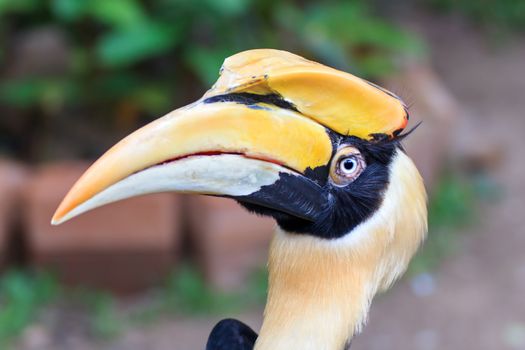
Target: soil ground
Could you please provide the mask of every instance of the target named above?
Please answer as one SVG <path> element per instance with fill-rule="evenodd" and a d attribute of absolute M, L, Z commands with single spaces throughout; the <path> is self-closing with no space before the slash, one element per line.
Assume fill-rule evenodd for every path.
<path fill-rule="evenodd" d="M 504 158 L 494 172 L 495 179 L 504 189 L 504 197 L 494 205 L 487 204 L 480 221 L 468 228 L 460 253 L 449 258 L 432 275 L 432 287 L 424 293 L 415 293 L 413 284 L 406 279 L 399 283 L 387 294 L 376 299 L 373 304 L 369 323 L 364 332 L 353 341 L 352 349 L 378 350 L 383 349 L 423 350 L 444 349 L 454 350 L 525 349 L 525 187 L 522 182 L 525 177 L 524 155 L 525 144 L 525 39 L 510 39 L 499 47 L 487 43 L 478 32 L 470 27 L 446 18 L 436 19 L 429 18 L 413 24 L 429 42 L 434 66 L 446 84 L 465 109 L 469 122 L 461 129 L 472 142 L 478 142 L 482 145 L 496 145 L 503 150 Z M 55 344 L 52 349 L 141 349 L 160 350 L 169 349 L 188 350 L 203 349 L 208 334 L 220 317 L 211 317 L 207 319 L 175 319 L 159 321 L 149 327 L 128 330 L 116 340 L 107 344 L 90 345 L 81 339 L 64 340 L 62 344 Z M 257 310 L 240 315 L 231 315 L 246 322 L 256 329 L 260 327 L 262 310 Z"/>

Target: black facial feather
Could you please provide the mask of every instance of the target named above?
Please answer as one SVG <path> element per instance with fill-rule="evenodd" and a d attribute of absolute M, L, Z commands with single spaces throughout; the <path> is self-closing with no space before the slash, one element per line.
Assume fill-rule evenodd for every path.
<path fill-rule="evenodd" d="M 281 211 L 247 203 L 239 198 L 242 205 L 249 210 L 258 214 L 274 217 L 281 228 L 288 232 L 313 235 L 326 239 L 333 239 L 341 237 L 349 233 L 358 225 L 370 217 L 381 205 L 384 193 L 389 183 L 389 166 L 394 155 L 397 150 L 401 151 L 398 138 L 391 139 L 385 135 L 376 135 L 371 142 L 354 137 L 346 137 L 328 130 L 335 150 L 341 145 L 350 145 L 359 149 L 367 164 L 366 168 L 363 172 L 355 181 L 344 187 L 335 186 L 329 180 L 329 167 L 325 166 L 306 170 L 305 176 L 314 181 L 320 186 L 316 215 L 313 221 L 300 219 L 295 216 L 287 214 Z M 290 190 L 290 183 L 297 180 L 295 176 L 287 174 L 282 174 L 280 180 L 267 188 L 263 188 L 259 191 L 278 191 L 283 199 L 290 208 L 311 208 L 311 203 L 297 190 L 298 186 L 293 186 L 295 190 Z"/>
<path fill-rule="evenodd" d="M 279 178 L 276 182 L 268 186 L 264 186 L 256 192 L 246 196 L 235 196 L 234 198 L 247 208 L 261 214 L 275 217 L 281 214 L 285 217 L 289 216 L 309 222 L 317 221 L 318 213 L 323 210 L 326 203 L 326 194 L 323 188 L 316 182 L 305 176 L 298 176 L 287 173 L 280 173 Z"/>

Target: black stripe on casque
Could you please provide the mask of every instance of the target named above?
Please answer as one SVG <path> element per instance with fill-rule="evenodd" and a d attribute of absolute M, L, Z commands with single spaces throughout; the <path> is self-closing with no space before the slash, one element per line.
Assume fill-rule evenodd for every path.
<path fill-rule="evenodd" d="M 242 92 L 244 93 L 232 93 L 213 96 L 205 99 L 203 102 L 207 104 L 221 102 L 233 102 L 241 104 L 248 106 L 256 106 L 262 103 L 272 105 L 277 107 L 294 111 L 298 113 L 298 109 L 290 102 L 285 100 L 281 95 L 277 94 L 268 94 L 264 95 Z"/>

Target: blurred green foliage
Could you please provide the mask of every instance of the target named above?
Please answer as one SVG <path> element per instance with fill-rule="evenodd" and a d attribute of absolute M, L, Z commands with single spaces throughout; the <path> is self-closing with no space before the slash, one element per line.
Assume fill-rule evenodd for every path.
<path fill-rule="evenodd" d="M 525 31 L 525 1 L 521 0 L 482 0 L 478 1 L 466 0 L 423 0 L 439 10 L 450 12 L 458 12 L 476 22 L 487 27 L 492 30 L 499 31 Z"/>
<path fill-rule="evenodd" d="M 133 315 L 130 315 L 130 319 L 141 321 L 147 321 L 162 314 L 183 315 L 197 316 L 229 313 L 244 309 L 251 306 L 263 305 L 266 300 L 266 293 L 268 285 L 268 278 L 266 269 L 254 271 L 250 277 L 245 287 L 233 292 L 223 292 L 215 290 L 206 282 L 204 277 L 195 266 L 184 264 L 168 276 L 165 283 L 157 292 L 153 303 Z"/>
<path fill-rule="evenodd" d="M 65 309 L 73 307 L 79 309 L 84 313 L 86 317 L 89 334 L 99 339 L 105 340 L 109 340 L 119 335 L 123 328 L 123 321 L 118 316 L 116 302 L 114 296 L 108 292 L 87 287 L 82 287 L 78 286 L 74 288 L 64 288 L 61 297 L 62 302 L 65 306 Z"/>
<path fill-rule="evenodd" d="M 201 314 L 220 313 L 235 307 L 236 299 L 234 295 L 222 293 L 218 293 L 209 287 L 200 273 L 193 267 L 185 266 L 169 277 L 164 292 L 163 305 L 162 310 L 174 313 L 193 314 Z"/>
<path fill-rule="evenodd" d="M 392 70 L 402 58 L 423 52 L 423 47 L 418 39 L 376 15 L 372 4 L 364 0 L 317 2 L 313 1 L 241 0 L 91 0 L 87 1 L 71 0 L 0 0 L 0 106 L 8 106 L 20 118 L 29 118 L 24 112 L 39 120 L 46 119 L 35 132 L 43 134 L 62 119 L 75 117 L 78 122 L 97 123 L 101 128 L 128 131 L 139 124 L 201 95 L 217 77 L 219 69 L 225 57 L 242 50 L 264 47 L 284 49 L 369 78 L 378 77 Z M 65 47 L 63 51 L 39 52 L 47 60 L 61 60 L 66 61 L 58 72 L 22 71 L 12 72 L 19 62 L 37 67 L 42 57 L 23 57 L 23 51 L 17 49 L 27 34 L 49 29 Z"/>
<path fill-rule="evenodd" d="M 50 275 L 46 273 L 32 273 L 13 270 L 3 274 L 0 279 L 0 348 L 6 345 L 15 337 L 21 334 L 24 329 L 34 320 L 40 308 L 56 299 L 59 291 L 58 286 L 54 278 Z"/>
<path fill-rule="evenodd" d="M 183 265 L 167 277 L 165 283 L 156 289 L 151 290 L 149 296 L 144 301 L 136 300 L 133 308 L 119 307 L 116 298 L 108 292 L 86 287 L 64 288 L 51 274 L 44 272 L 31 272 L 27 270 L 14 270 L 3 273 L 0 277 L 0 349 L 5 349 L 19 337 L 27 327 L 36 322 L 42 322 L 41 311 L 51 307 L 57 312 L 65 312 L 79 324 L 83 324 L 90 335 L 97 339 L 104 341 L 111 340 L 130 327 L 150 325 L 162 317 L 182 315 L 196 317 L 233 313 L 251 307 L 260 307 L 266 301 L 267 281 L 267 269 L 255 271 L 244 288 L 230 292 L 218 292 L 209 286 L 202 275 L 194 266 Z M 48 330 L 53 331 L 54 324 L 45 324 Z"/>

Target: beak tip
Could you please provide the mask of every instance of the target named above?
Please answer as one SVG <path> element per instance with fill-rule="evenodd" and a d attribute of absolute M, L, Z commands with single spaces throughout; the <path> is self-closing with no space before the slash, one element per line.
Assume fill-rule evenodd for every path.
<path fill-rule="evenodd" d="M 50 223 L 51 223 L 52 226 L 57 226 L 61 224 L 64 220 L 64 218 L 60 216 L 55 213 L 55 214 L 52 218 Z"/>
<path fill-rule="evenodd" d="M 56 210 L 52 217 L 51 221 L 51 225 L 53 226 L 57 226 L 63 223 L 68 220 L 69 220 L 68 213 L 70 212 L 66 211 L 65 213 L 63 208 L 62 207 L 62 203 Z"/>

